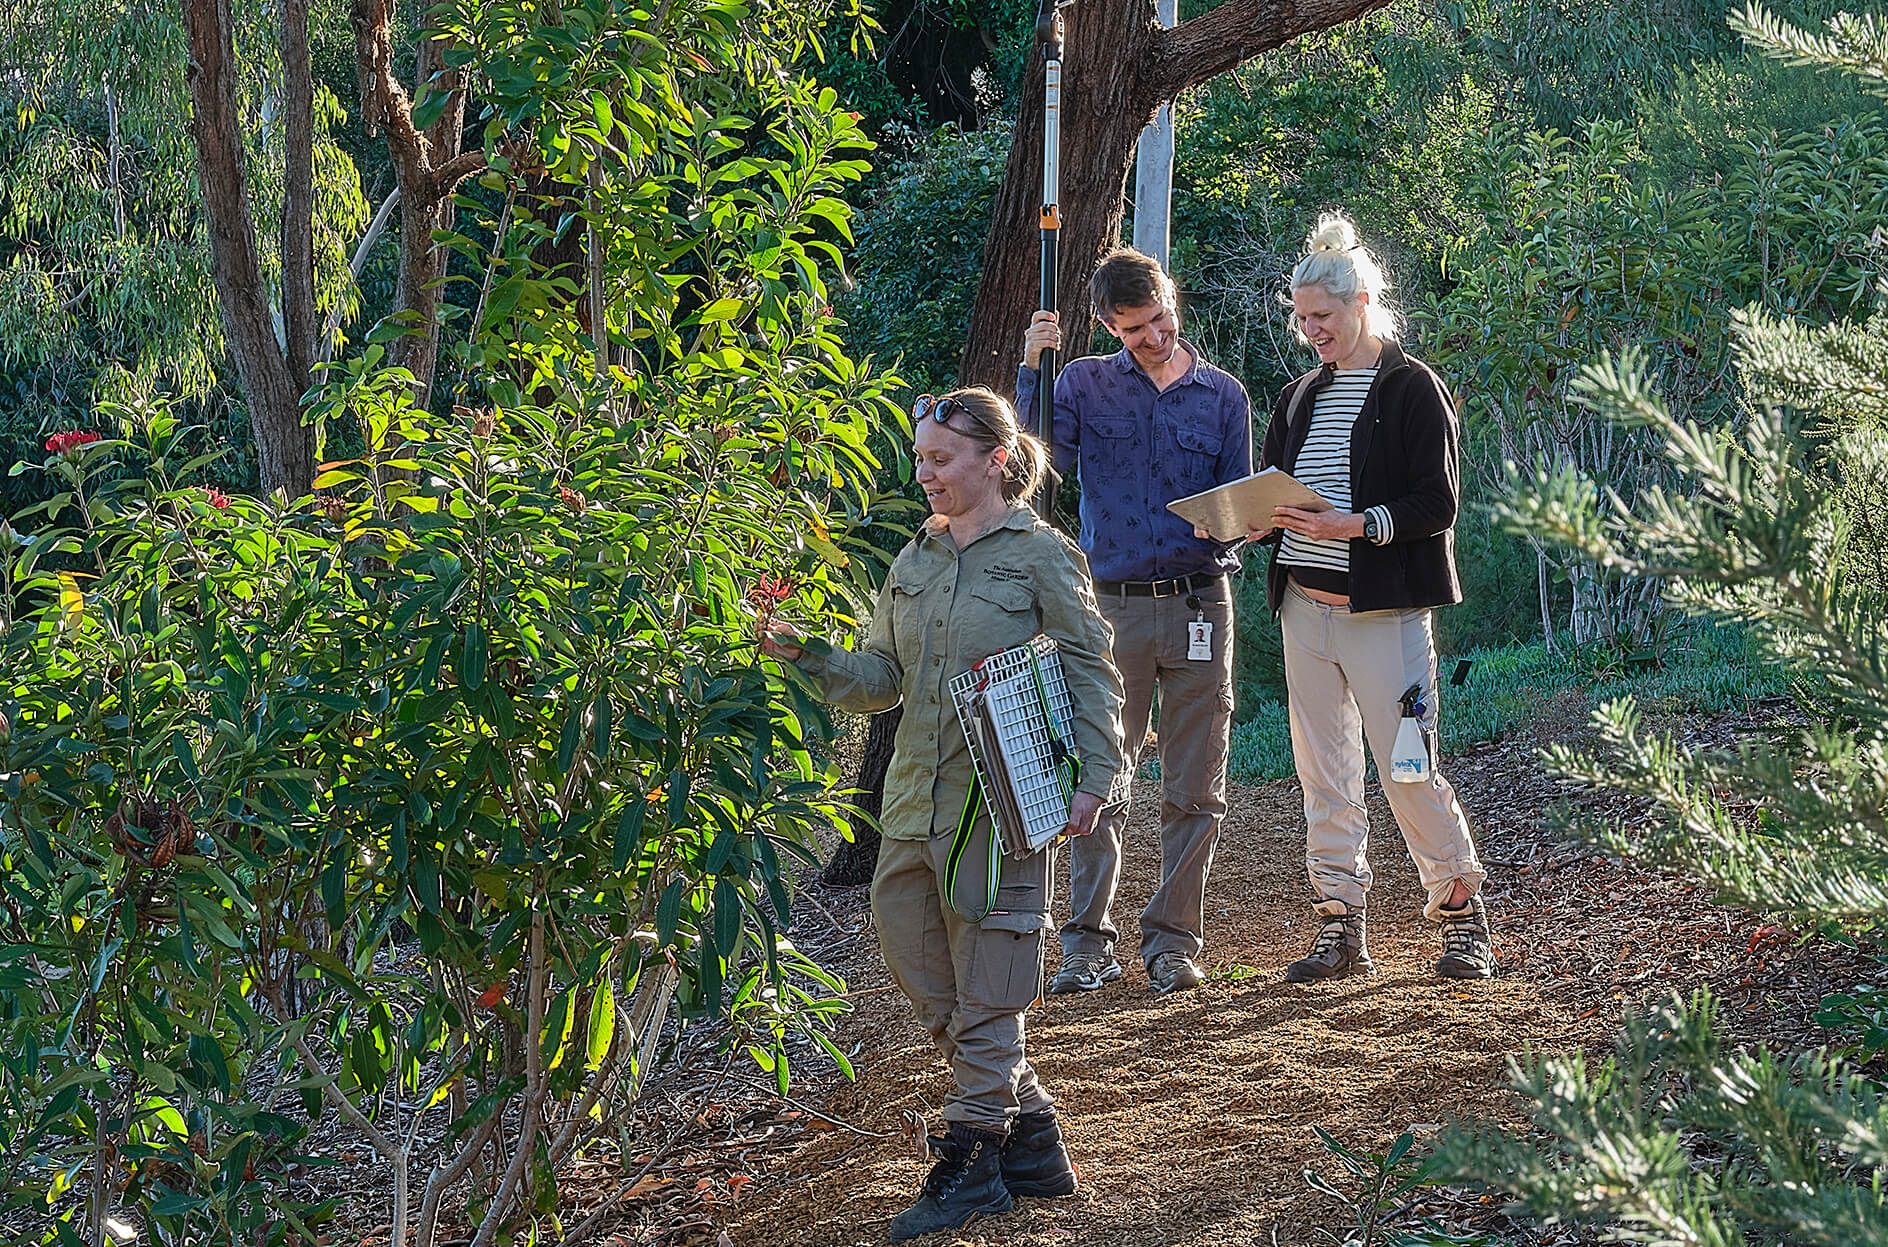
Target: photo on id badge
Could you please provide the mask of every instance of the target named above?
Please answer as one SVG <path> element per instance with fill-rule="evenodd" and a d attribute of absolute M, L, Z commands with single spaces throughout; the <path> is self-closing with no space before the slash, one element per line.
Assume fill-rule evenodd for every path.
<path fill-rule="evenodd" d="M 1189 661 L 1204 662 L 1213 660 L 1212 639 L 1213 624 L 1202 617 L 1198 617 L 1188 623 L 1188 646 L 1187 657 Z"/>

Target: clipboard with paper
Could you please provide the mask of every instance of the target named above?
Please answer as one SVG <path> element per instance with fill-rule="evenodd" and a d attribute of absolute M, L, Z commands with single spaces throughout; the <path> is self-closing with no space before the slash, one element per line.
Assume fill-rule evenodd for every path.
<path fill-rule="evenodd" d="M 1330 504 L 1289 474 L 1275 468 L 1267 468 L 1244 478 L 1167 503 L 1167 508 L 1181 518 L 1209 532 L 1215 541 L 1231 541 L 1244 538 L 1249 531 L 1271 529 L 1274 509 L 1283 505 L 1309 511 L 1330 510 Z"/>

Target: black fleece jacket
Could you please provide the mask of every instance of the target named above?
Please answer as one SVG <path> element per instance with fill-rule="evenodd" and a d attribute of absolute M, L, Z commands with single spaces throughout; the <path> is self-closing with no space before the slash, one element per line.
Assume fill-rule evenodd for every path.
<path fill-rule="evenodd" d="M 1378 364 L 1378 373 L 1353 428 L 1350 459 L 1353 512 L 1384 505 L 1393 519 L 1391 541 L 1379 546 L 1359 537 L 1349 542 L 1350 599 L 1352 612 L 1443 606 L 1463 600 L 1454 558 L 1454 527 L 1460 502 L 1459 425 L 1454 400 L 1435 371 L 1404 353 L 1395 341 L 1385 341 Z M 1327 364 L 1298 378 L 1278 396 L 1263 444 L 1260 464 L 1291 472 L 1308 432 L 1314 395 L 1332 381 L 1336 369 Z M 1286 587 L 1286 570 L 1279 562 L 1276 535 L 1267 585 L 1270 609 L 1279 611 Z M 1303 385 L 1309 387 L 1293 412 L 1293 394 Z"/>

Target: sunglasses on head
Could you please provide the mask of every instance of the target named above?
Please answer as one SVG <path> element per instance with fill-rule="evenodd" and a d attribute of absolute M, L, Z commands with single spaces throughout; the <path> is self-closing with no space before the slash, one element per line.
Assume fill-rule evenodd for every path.
<path fill-rule="evenodd" d="M 927 393 L 917 399 L 914 408 L 914 422 L 920 424 L 927 418 L 933 419 L 936 423 L 948 426 L 952 413 L 961 412 L 974 421 L 975 417 L 967 405 L 956 399 Z"/>

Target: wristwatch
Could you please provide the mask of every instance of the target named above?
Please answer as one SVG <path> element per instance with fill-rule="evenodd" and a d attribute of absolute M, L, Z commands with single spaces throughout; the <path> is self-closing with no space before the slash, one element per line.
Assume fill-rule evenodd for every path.
<path fill-rule="evenodd" d="M 1379 541 L 1380 533 L 1377 515 L 1372 511 L 1366 511 L 1364 515 L 1364 538 L 1374 544 Z"/>

